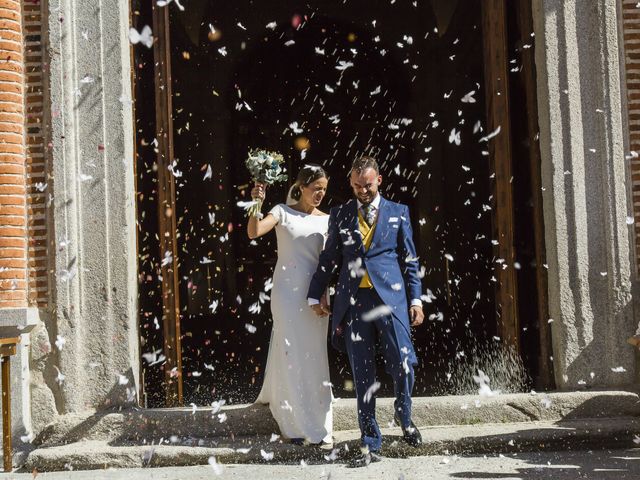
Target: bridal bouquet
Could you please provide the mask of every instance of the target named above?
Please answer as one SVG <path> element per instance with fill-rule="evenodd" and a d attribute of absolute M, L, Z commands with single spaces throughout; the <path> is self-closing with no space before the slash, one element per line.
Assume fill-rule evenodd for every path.
<path fill-rule="evenodd" d="M 284 160 L 282 154 L 259 149 L 254 149 L 249 151 L 248 157 L 245 162 L 253 181 L 267 185 L 272 185 L 276 183 L 286 181 L 288 177 L 283 166 Z M 258 216 L 262 206 L 262 199 L 257 199 L 248 207 L 248 216 Z"/>

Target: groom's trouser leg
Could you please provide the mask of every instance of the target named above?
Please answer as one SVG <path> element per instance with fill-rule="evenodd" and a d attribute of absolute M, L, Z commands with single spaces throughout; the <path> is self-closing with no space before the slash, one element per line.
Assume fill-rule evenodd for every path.
<path fill-rule="evenodd" d="M 411 395 L 414 384 L 414 370 L 411 358 L 413 354 L 413 346 L 408 332 L 390 315 L 381 318 L 376 323 L 380 337 L 386 372 L 392 377 L 394 384 L 395 400 L 394 407 L 403 427 L 408 427 L 411 423 L 411 416 L 412 402 Z"/>
<path fill-rule="evenodd" d="M 346 319 L 345 332 L 345 345 L 351 366 L 356 392 L 359 424 L 361 432 L 361 442 L 372 451 L 378 451 L 381 446 L 382 436 L 375 418 L 375 394 L 367 396 L 367 392 L 376 380 L 376 363 L 375 359 L 376 347 L 376 329 L 375 322 L 366 322 L 361 319 L 363 314 L 373 309 L 376 305 L 374 301 L 377 295 L 369 289 L 361 289 L 358 294 L 355 305 L 351 307 Z"/>

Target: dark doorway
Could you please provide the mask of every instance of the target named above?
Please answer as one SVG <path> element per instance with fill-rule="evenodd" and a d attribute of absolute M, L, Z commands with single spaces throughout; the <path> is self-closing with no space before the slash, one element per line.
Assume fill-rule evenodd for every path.
<path fill-rule="evenodd" d="M 414 237 L 424 271 L 427 322 L 415 331 L 414 340 L 421 363 L 417 371 L 416 396 L 460 393 L 457 377 L 473 355 L 496 347 L 495 270 L 501 267 L 493 253 L 491 172 L 486 143 L 478 141 L 487 135 L 482 32 L 480 2 L 368 2 L 361 0 L 316 2 L 313 7 L 298 1 L 260 2 L 245 1 L 213 3 L 205 0 L 190 0 L 184 12 L 170 4 L 171 83 L 173 88 L 174 162 L 170 165 L 176 186 L 175 211 L 177 223 L 180 326 L 184 403 L 207 404 L 220 397 L 235 403 L 254 401 L 261 385 L 270 335 L 269 282 L 277 254 L 274 234 L 250 243 L 246 236 L 244 212 L 236 203 L 247 199 L 249 178 L 243 164 L 249 147 L 263 147 L 283 152 L 292 175 L 306 162 L 323 164 L 332 175 L 325 210 L 350 198 L 347 173 L 352 158 L 363 153 L 374 154 L 381 161 L 384 178 L 383 195 L 410 206 Z M 148 96 L 153 84 L 148 51 L 137 54 L 137 107 L 138 137 L 147 139 L 138 151 L 141 271 L 141 321 L 144 352 L 162 350 L 162 336 L 157 327 L 159 288 L 156 276 L 161 259 L 153 224 L 154 179 L 152 129 Z M 148 406 L 163 406 L 161 363 L 144 362 L 145 389 Z M 332 350 L 332 380 L 335 396 L 352 396 L 349 386 L 350 373 L 345 357 Z M 285 201 L 285 185 L 269 190 L 266 207 Z M 520 302 L 520 308 L 535 309 L 536 293 Z M 517 241 L 531 244 L 531 234 L 524 227 Z M 383 375 L 383 394 L 391 394 L 391 385 Z M 140 26 L 151 11 L 137 10 Z"/>

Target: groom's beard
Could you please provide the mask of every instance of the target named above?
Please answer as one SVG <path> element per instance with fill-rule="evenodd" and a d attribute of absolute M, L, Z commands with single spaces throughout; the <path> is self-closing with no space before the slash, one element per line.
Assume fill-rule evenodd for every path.
<path fill-rule="evenodd" d="M 367 205 L 369 204 L 375 199 L 378 194 L 377 190 L 375 193 L 371 194 L 371 193 L 365 196 L 357 195 L 355 195 L 357 200 L 359 200 L 362 205 Z"/>

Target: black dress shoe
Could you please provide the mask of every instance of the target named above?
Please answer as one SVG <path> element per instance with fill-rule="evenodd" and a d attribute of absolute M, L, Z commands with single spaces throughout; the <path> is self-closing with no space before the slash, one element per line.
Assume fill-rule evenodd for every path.
<path fill-rule="evenodd" d="M 412 420 L 409 427 L 403 427 L 399 417 L 396 412 L 394 415 L 394 419 L 397 424 L 401 426 L 403 433 L 403 440 L 409 445 L 413 447 L 419 447 L 422 443 L 422 437 L 420 432 L 413 422 Z"/>
<path fill-rule="evenodd" d="M 349 463 L 349 468 L 356 468 L 365 467 L 372 463 L 380 462 L 381 458 L 378 454 L 373 452 L 364 453 L 353 459 Z"/>

